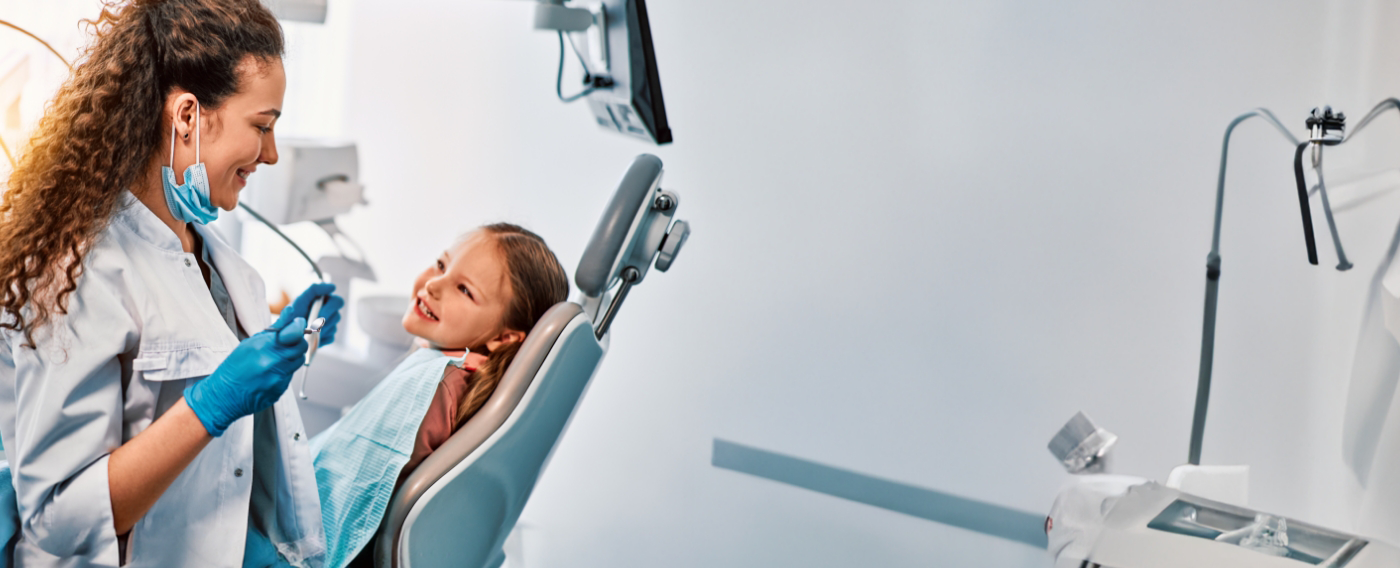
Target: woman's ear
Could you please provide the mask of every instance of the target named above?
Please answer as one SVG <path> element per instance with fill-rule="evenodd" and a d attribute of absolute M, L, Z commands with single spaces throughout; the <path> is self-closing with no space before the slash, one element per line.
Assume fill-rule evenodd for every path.
<path fill-rule="evenodd" d="M 486 348 L 490 351 L 494 351 L 503 346 L 512 343 L 518 343 L 523 342 L 527 334 L 523 332 L 515 330 L 506 330 L 494 338 L 487 341 Z"/>
<path fill-rule="evenodd" d="M 170 110 L 175 129 L 177 139 L 182 141 L 189 140 L 195 131 L 198 114 L 196 110 L 198 103 L 197 99 L 192 93 L 182 92 L 177 94 L 173 93 L 167 106 Z"/>

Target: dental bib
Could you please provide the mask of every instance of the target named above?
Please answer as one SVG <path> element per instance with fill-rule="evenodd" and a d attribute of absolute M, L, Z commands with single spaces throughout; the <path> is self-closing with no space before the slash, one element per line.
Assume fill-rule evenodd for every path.
<path fill-rule="evenodd" d="M 200 159 L 200 106 L 196 101 L 196 161 L 184 171 L 184 184 L 177 184 L 173 167 L 176 129 L 172 119 L 171 139 L 170 146 L 171 150 L 170 165 L 162 167 L 162 183 L 167 204 L 172 215 L 179 221 L 206 224 L 217 218 L 219 209 L 211 203 L 211 191 L 205 165 Z"/>
<path fill-rule="evenodd" d="M 399 474 L 410 458 L 419 429 L 448 365 L 461 363 L 463 359 L 448 356 L 434 349 L 424 348 L 412 353 L 345 415 L 328 429 L 311 440 L 310 447 L 314 462 L 327 548 L 326 568 L 341 568 L 351 561 L 372 539 L 385 513 Z"/>

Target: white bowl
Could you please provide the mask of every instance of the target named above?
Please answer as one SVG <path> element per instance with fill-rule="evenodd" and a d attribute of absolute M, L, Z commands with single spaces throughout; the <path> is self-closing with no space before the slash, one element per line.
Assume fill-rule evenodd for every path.
<path fill-rule="evenodd" d="M 401 346 L 406 348 L 412 345 L 413 336 L 403 329 L 402 320 L 410 302 L 409 296 L 367 296 L 359 299 L 356 308 L 358 324 L 372 340 L 391 346 Z"/>

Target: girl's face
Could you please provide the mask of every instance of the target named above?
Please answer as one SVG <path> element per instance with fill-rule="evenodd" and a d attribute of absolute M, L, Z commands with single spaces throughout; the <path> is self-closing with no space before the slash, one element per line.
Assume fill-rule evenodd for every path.
<path fill-rule="evenodd" d="M 185 183 L 184 169 L 195 163 L 197 142 L 199 146 L 199 160 L 204 163 L 209 180 L 211 203 L 229 212 L 237 206 L 240 192 L 247 184 L 247 179 L 262 163 L 275 164 L 278 158 L 273 129 L 281 113 L 286 84 L 284 69 L 280 59 L 260 60 L 250 56 L 239 67 L 240 82 L 239 91 L 228 97 L 217 110 L 200 107 L 197 141 L 195 127 L 194 96 L 187 92 L 176 98 L 176 144 L 174 160 L 177 183 Z"/>
<path fill-rule="evenodd" d="M 513 298 L 507 269 L 497 244 L 484 232 L 478 231 L 470 234 L 453 248 L 445 252 L 415 279 L 412 301 L 401 323 L 406 331 L 428 341 L 429 345 L 439 350 L 476 349 L 484 346 L 489 352 L 506 343 L 523 340 L 525 332 L 505 329 L 503 322 L 506 308 Z"/>

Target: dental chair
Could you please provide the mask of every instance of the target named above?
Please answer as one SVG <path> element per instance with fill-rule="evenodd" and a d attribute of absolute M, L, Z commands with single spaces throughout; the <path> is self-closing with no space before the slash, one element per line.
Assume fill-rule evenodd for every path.
<path fill-rule="evenodd" d="M 624 176 L 594 232 L 574 275 L 579 300 L 553 305 L 530 332 L 491 398 L 476 414 L 412 472 L 392 498 L 374 543 L 377 568 L 417 568 L 444 567 L 499 568 L 505 561 L 503 546 L 608 348 L 610 327 L 630 290 L 640 284 L 652 266 L 665 273 L 690 233 L 688 222 L 673 219 L 679 203 L 676 193 L 661 189 L 662 162 L 653 155 L 639 155 Z"/>

